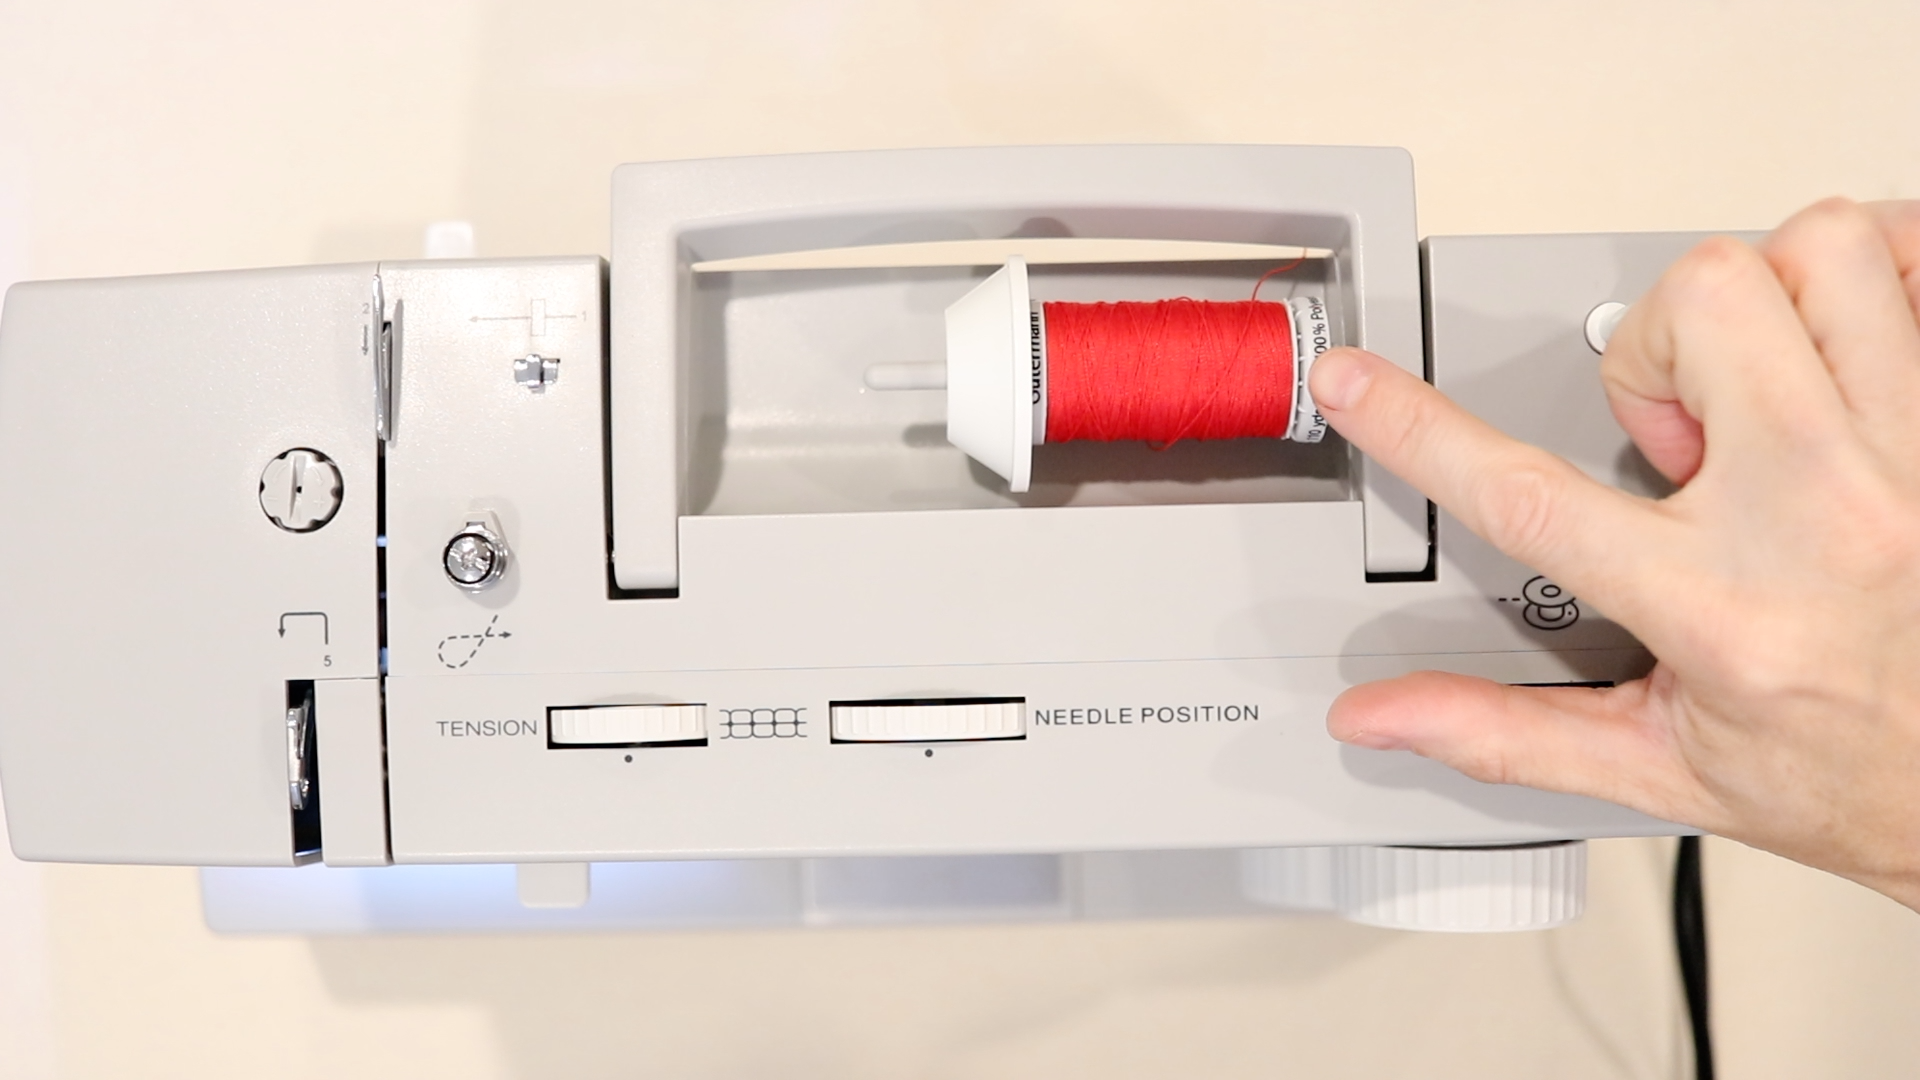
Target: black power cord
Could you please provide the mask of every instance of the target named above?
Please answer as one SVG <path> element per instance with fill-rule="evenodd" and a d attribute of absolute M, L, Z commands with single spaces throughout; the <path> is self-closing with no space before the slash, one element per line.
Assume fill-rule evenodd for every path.
<path fill-rule="evenodd" d="M 1694 1080 L 1714 1080 L 1713 1049 L 1709 1010 L 1708 962 L 1700 842 L 1699 836 L 1680 837 L 1674 873 L 1672 905 L 1675 943 L 1685 996 L 1694 1053 Z"/>

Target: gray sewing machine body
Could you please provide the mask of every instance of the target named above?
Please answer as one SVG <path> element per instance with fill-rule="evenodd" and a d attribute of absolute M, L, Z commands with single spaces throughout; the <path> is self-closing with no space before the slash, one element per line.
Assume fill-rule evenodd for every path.
<path fill-rule="evenodd" d="M 1322 294 L 1341 335 L 1419 372 L 1496 427 L 1554 450 L 1608 483 L 1650 492 L 1658 483 L 1609 417 L 1584 325 L 1599 304 L 1633 301 L 1694 236 L 1441 237 L 1417 241 L 1410 162 L 1401 151 L 1294 147 L 1080 147 L 847 154 L 625 166 L 616 176 L 612 259 L 445 260 L 16 285 L 0 318 L 0 557 L 12 568 L 0 624 L 0 776 L 14 851 L 31 859 L 245 866 L 750 860 L 1525 845 L 1681 830 L 1606 803 L 1475 783 L 1412 755 L 1341 748 L 1323 730 L 1327 703 L 1354 683 L 1432 667 L 1517 683 L 1611 683 L 1644 673 L 1648 655 L 1602 612 L 1496 552 L 1340 441 L 1036 447 L 1032 491 L 1019 496 L 943 439 L 941 391 L 870 393 L 861 380 L 869 364 L 939 357 L 942 311 L 994 267 L 985 264 L 744 269 L 739 261 L 823 249 L 1011 238 L 1012 250 L 1080 240 L 1298 245 L 1324 251 L 1265 287 Z M 1049 261 L 1030 255 L 1036 299 L 1242 299 L 1272 259 Z"/>

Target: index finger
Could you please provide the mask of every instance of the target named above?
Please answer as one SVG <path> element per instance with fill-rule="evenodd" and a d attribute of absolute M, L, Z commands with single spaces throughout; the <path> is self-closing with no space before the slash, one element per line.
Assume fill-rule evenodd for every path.
<path fill-rule="evenodd" d="M 1559 456 L 1511 438 L 1462 409 L 1429 384 L 1370 352 L 1352 348 L 1331 350 L 1314 363 L 1310 387 L 1317 407 L 1336 430 L 1380 464 L 1415 486 L 1495 547 L 1593 602 L 1630 627 L 1658 601 L 1677 540 L 1674 524 L 1649 502 L 1598 483 Z"/>
<path fill-rule="evenodd" d="M 1847 430 L 1846 408 L 1837 386 L 1782 282 L 1758 251 L 1731 237 L 1715 237 L 1696 246 L 1668 269 L 1656 285 L 1630 307 L 1609 340 L 1601 364 L 1601 378 L 1617 419 L 1659 468 L 1679 484 L 1712 462 L 1802 462 L 1816 459 L 1808 452 Z"/>
<path fill-rule="evenodd" d="M 1864 209 L 1877 220 L 1892 252 L 1898 273 L 1916 319 L 1920 322 L 1920 200 L 1898 200 L 1863 204 Z"/>

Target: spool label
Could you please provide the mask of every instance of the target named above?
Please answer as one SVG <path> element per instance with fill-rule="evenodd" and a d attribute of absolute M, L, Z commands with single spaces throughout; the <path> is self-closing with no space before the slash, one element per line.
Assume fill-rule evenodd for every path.
<path fill-rule="evenodd" d="M 1034 301 L 1031 305 L 1030 318 L 1030 377 L 1031 383 L 1030 398 L 1033 414 L 1031 441 L 1033 445 L 1042 445 L 1046 442 L 1047 398 L 1045 320 L 1043 304 Z"/>
<path fill-rule="evenodd" d="M 1319 296 L 1296 297 L 1287 302 L 1292 317 L 1294 336 L 1294 376 L 1293 415 L 1288 434 L 1289 440 L 1305 443 L 1317 443 L 1322 441 L 1328 429 L 1327 423 L 1312 399 L 1308 384 L 1312 363 L 1333 345 L 1333 332 L 1324 302 Z"/>

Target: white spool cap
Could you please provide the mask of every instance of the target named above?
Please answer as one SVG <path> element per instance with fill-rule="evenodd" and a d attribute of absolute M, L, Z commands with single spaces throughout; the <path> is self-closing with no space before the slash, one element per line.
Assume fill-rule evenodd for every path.
<path fill-rule="evenodd" d="M 1012 492 L 1027 492 L 1031 477 L 1034 381 L 1039 377 L 1033 352 L 1031 310 L 1026 261 L 1018 255 L 946 310 L 947 356 L 947 438 L 959 449 L 1008 480 Z"/>
<path fill-rule="evenodd" d="M 1585 911 L 1586 848 L 1583 840 L 1517 846 L 1464 848 L 1404 847 L 1349 847 L 1336 850 L 1334 864 L 1334 900 L 1340 915 L 1357 922 L 1389 928 L 1463 932 L 1540 930 L 1569 923 Z"/>

